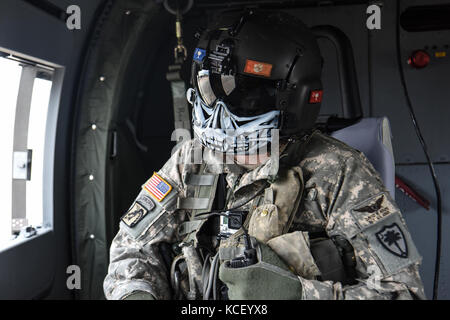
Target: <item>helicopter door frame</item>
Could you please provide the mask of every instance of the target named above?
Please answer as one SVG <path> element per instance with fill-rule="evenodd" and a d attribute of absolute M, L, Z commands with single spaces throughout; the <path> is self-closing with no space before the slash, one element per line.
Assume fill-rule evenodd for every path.
<path fill-rule="evenodd" d="M 0 52 L 7 54 L 9 59 L 18 61 L 23 66 L 20 80 L 14 121 L 13 152 L 12 158 L 17 154 L 22 154 L 22 159 L 29 159 L 30 152 L 27 148 L 30 115 L 33 91 L 35 80 L 47 74 L 52 78 L 45 128 L 45 141 L 43 147 L 42 204 L 42 226 L 29 231 L 22 229 L 18 236 L 0 247 L 0 289 L 0 299 L 36 299 L 45 297 L 51 290 L 55 276 L 56 264 L 56 239 L 53 228 L 54 214 L 54 178 L 55 148 L 58 114 L 65 69 L 64 67 L 28 56 L 0 47 Z M 30 169 L 25 174 L 12 179 L 12 219 L 21 219 L 27 217 L 27 211 L 25 198 L 26 184 L 30 177 Z"/>

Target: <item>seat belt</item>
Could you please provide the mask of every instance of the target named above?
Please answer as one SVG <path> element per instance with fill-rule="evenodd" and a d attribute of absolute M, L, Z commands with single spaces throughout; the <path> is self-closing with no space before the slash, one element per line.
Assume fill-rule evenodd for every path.
<path fill-rule="evenodd" d="M 184 80 L 181 77 L 181 71 L 182 63 L 175 63 L 177 64 L 170 65 L 168 73 L 166 75 L 167 80 L 171 82 L 171 90 L 173 101 L 174 123 L 174 129 L 184 129 L 190 132 L 191 128 L 191 123 L 189 115 L 189 111 L 187 102 L 186 97 L 186 88 Z M 176 141 L 178 141 L 183 132 L 175 132 Z"/>

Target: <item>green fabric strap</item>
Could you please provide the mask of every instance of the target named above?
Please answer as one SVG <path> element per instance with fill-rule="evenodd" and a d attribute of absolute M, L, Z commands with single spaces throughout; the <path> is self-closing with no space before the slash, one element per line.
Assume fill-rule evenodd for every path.
<path fill-rule="evenodd" d="M 200 186 L 213 186 L 216 178 L 216 175 L 208 174 L 198 174 L 188 173 L 185 180 L 187 185 Z"/>
<path fill-rule="evenodd" d="M 205 199 L 201 201 L 201 207 L 200 205 L 200 201 L 198 207 L 191 206 L 192 213 L 190 218 L 194 219 L 198 214 L 211 211 L 216 192 L 219 175 L 205 174 L 206 166 L 202 164 L 198 174 L 191 174 L 186 177 L 188 179 L 193 179 L 197 185 L 193 184 L 195 187 L 194 198 Z M 208 184 L 205 183 L 208 182 Z"/>
<path fill-rule="evenodd" d="M 177 201 L 177 209 L 196 210 L 201 210 L 208 209 L 211 200 L 208 198 L 178 198 Z"/>
<path fill-rule="evenodd" d="M 186 221 L 181 224 L 178 229 L 178 232 L 179 236 L 183 236 L 189 234 L 189 233 L 197 231 L 199 227 L 203 224 L 204 220 L 193 220 L 191 221 Z"/>

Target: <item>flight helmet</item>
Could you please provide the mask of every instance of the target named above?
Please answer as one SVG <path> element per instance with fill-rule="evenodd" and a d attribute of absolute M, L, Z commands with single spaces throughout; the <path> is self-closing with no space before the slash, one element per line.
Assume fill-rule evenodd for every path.
<path fill-rule="evenodd" d="M 238 14 L 230 12 L 221 15 L 201 34 L 197 47 L 194 52 L 191 75 L 192 88 L 187 91 L 187 98 L 193 107 L 193 125 L 195 136 L 207 147 L 220 152 L 231 152 L 239 154 L 252 154 L 271 141 L 274 129 L 279 129 L 281 138 L 302 134 L 313 127 L 319 112 L 323 93 L 321 79 L 322 59 L 315 36 L 300 20 L 284 12 L 254 11 L 248 11 Z"/>

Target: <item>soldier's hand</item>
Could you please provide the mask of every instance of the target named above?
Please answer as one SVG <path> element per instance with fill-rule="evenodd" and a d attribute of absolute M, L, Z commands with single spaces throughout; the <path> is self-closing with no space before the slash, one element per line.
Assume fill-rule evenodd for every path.
<path fill-rule="evenodd" d="M 257 249 L 258 262 L 250 266 L 239 268 L 231 268 L 226 266 L 226 263 L 222 263 L 219 270 L 219 279 L 226 284 L 228 288 L 228 295 L 231 300 L 256 300 L 260 299 L 275 300 L 292 300 L 301 299 L 302 295 L 302 287 L 299 278 L 291 272 L 284 262 L 279 258 L 271 248 L 264 244 L 259 243 Z"/>

